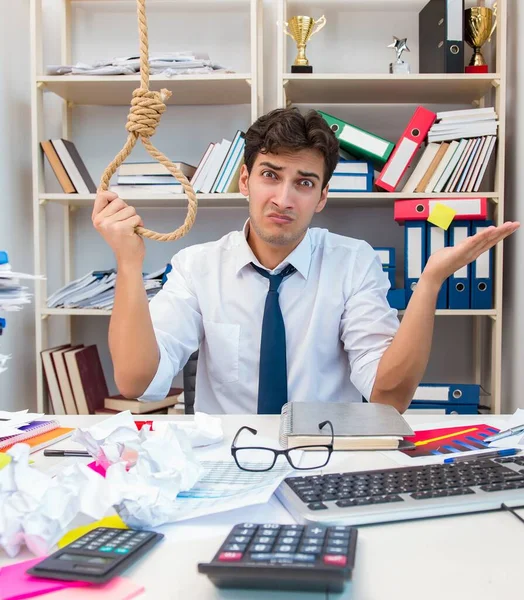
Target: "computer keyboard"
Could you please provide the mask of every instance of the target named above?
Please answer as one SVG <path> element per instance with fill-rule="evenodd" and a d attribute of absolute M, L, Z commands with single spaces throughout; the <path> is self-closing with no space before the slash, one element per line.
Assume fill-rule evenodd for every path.
<path fill-rule="evenodd" d="M 524 504 L 524 456 L 493 459 L 480 459 L 449 464 L 441 464 L 363 471 L 292 477 L 285 478 L 277 490 L 277 497 L 299 523 L 311 523 L 361 525 L 493 510 L 499 509 L 502 503 L 512 507 Z"/>

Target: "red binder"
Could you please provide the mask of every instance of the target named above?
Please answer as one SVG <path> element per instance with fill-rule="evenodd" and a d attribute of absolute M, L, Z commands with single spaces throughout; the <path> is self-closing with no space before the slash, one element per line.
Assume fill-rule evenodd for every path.
<path fill-rule="evenodd" d="M 398 200 L 394 202 L 394 220 L 400 223 L 407 221 L 427 220 L 435 204 L 438 203 L 445 205 L 456 211 L 455 220 L 469 220 L 474 219 L 483 220 L 487 218 L 487 198 L 472 198 L 466 199 L 456 199 L 444 198 L 440 199 L 404 200 Z"/>
<path fill-rule="evenodd" d="M 377 186 L 387 191 L 394 192 L 398 184 L 412 160 L 415 154 L 425 139 L 431 127 L 437 118 L 436 114 L 420 105 L 416 110 L 387 162 L 381 172 L 379 177 L 376 181 Z"/>

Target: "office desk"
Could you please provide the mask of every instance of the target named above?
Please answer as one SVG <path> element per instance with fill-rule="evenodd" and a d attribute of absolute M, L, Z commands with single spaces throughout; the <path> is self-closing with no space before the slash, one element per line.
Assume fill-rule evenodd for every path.
<path fill-rule="evenodd" d="M 489 513 L 359 527 L 356 565 L 353 580 L 344 594 L 330 594 L 329 599 L 376 600 L 502 600 L 522 597 L 524 563 L 524 525 L 509 513 Z M 124 574 L 145 586 L 147 592 L 139 598 L 153 600 L 250 599 L 293 600 L 304 598 L 311 600 L 325 600 L 325 594 L 234 590 L 217 590 L 204 575 L 197 573 L 197 562 L 210 560 L 233 525 L 243 521 L 291 523 L 292 519 L 276 498 L 266 504 L 160 527 L 166 538 L 139 563 Z M 338 452 L 333 454 L 327 471 L 354 470 L 398 466 L 385 454 L 374 452 Z M 258 429 L 260 435 L 278 437 L 278 416 L 223 416 L 224 444 L 230 445 L 233 436 L 241 425 L 248 425 Z M 409 415 L 408 420 L 415 430 L 418 424 L 433 422 L 442 424 L 447 420 L 486 423 L 501 427 L 506 417 L 484 416 L 443 417 L 439 416 Z M 59 417 L 64 426 L 88 426 L 104 417 L 91 416 L 87 417 Z M 12 561 L 0 549 L 0 566 L 32 557 L 26 550 Z M 48 466 L 63 459 L 45 458 L 41 452 L 33 455 L 36 465 Z M 72 447 L 72 443 L 65 440 L 54 447 Z M 173 416 L 155 416 L 158 420 L 173 419 Z M 74 600 L 76 594 L 71 589 L 70 598 Z"/>

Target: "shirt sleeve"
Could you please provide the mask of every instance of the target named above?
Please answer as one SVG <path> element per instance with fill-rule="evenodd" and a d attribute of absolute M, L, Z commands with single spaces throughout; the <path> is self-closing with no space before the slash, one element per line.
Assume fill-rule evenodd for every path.
<path fill-rule="evenodd" d="M 189 268 L 179 254 L 172 259 L 172 268 L 163 287 L 150 302 L 150 312 L 160 355 L 159 365 L 156 374 L 139 400 L 150 401 L 159 400 L 165 398 L 171 386 L 173 379 L 185 365 L 193 352 L 198 349 L 203 336 L 203 329 L 202 318 L 197 297 L 194 291 Z"/>
<path fill-rule="evenodd" d="M 341 321 L 341 338 L 349 360 L 351 381 L 362 395 L 369 401 L 375 380 L 379 362 L 384 353 L 389 346 L 399 326 L 396 310 L 391 308 L 387 300 L 387 295 L 390 285 L 387 275 L 383 270 L 379 256 L 371 246 L 364 242 L 357 254 L 354 270 L 357 274 L 350 283 L 349 296 L 346 301 Z"/>

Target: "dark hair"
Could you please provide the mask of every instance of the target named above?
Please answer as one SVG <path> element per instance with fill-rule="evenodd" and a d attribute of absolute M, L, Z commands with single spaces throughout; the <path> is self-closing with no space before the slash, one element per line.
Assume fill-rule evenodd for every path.
<path fill-rule="evenodd" d="M 315 149 L 321 152 L 324 157 L 324 177 L 322 188 L 326 186 L 329 181 L 338 162 L 339 154 L 339 144 L 334 134 L 322 116 L 316 110 L 310 110 L 303 116 L 296 107 L 276 109 L 258 118 L 247 130 L 245 140 L 244 160 L 249 174 L 250 174 L 258 153 L 270 153 L 277 154 L 279 150 L 289 151 L 307 149 Z"/>

